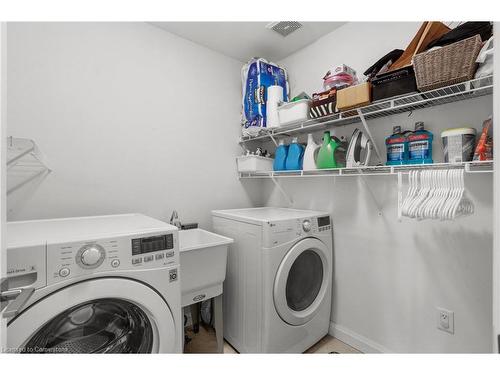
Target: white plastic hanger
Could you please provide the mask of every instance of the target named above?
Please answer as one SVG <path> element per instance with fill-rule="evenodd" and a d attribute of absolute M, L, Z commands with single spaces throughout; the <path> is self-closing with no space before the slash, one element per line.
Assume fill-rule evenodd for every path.
<path fill-rule="evenodd" d="M 466 196 L 464 177 L 466 172 L 462 169 L 451 169 L 447 170 L 414 170 L 409 172 L 409 185 L 407 195 L 404 200 L 401 207 L 401 214 L 411 218 L 415 218 L 419 220 L 428 219 L 453 220 L 461 216 L 469 215 L 474 212 L 474 206 L 471 200 Z"/>

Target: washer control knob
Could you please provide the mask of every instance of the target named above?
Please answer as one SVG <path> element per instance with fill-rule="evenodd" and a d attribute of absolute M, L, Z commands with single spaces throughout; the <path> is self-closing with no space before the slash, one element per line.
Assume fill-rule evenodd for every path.
<path fill-rule="evenodd" d="M 312 228 L 312 225 L 310 220 L 304 220 L 302 224 L 302 227 L 305 232 L 310 232 Z"/>
<path fill-rule="evenodd" d="M 88 248 L 82 252 L 81 257 L 82 263 L 88 266 L 92 266 L 97 264 L 99 261 L 101 257 L 101 251 L 99 248 L 95 247 L 90 247 Z"/>
<path fill-rule="evenodd" d="M 111 266 L 114 268 L 116 268 L 120 265 L 120 261 L 117 259 L 113 259 L 111 262 Z"/>
<path fill-rule="evenodd" d="M 59 275 L 62 277 L 67 277 L 70 273 L 70 269 L 66 267 L 59 269 Z"/>
<path fill-rule="evenodd" d="M 83 268 L 89 269 L 97 267 L 101 265 L 104 260 L 105 256 L 105 252 L 104 248 L 97 244 L 92 244 L 82 247 L 78 252 L 76 258 L 77 263 Z"/>

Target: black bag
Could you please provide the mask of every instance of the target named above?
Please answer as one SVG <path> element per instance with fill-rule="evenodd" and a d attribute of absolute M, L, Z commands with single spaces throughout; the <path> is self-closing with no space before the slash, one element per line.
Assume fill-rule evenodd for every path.
<path fill-rule="evenodd" d="M 450 31 L 441 37 L 433 41 L 429 44 L 428 49 L 439 46 L 443 46 L 457 42 L 461 40 L 466 39 L 475 35 L 479 34 L 483 42 L 489 39 L 492 35 L 492 24 L 489 22 L 465 22 L 454 29 Z"/>
<path fill-rule="evenodd" d="M 402 55 L 404 51 L 400 49 L 394 49 L 381 58 L 363 73 L 366 77 L 367 76 L 369 81 L 382 69 L 384 65 L 385 65 L 390 61 L 395 62 Z"/>

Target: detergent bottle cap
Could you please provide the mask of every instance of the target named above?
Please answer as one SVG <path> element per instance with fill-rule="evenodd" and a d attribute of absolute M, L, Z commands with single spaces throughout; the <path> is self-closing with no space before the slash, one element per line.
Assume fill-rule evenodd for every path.
<path fill-rule="evenodd" d="M 325 143 L 329 143 L 331 139 L 331 136 L 329 131 L 325 131 L 323 134 L 323 142 Z"/>
<path fill-rule="evenodd" d="M 415 131 L 425 130 L 424 129 L 424 122 L 416 122 L 415 125 Z"/>
<path fill-rule="evenodd" d="M 293 137 L 292 139 L 292 143 L 298 143 L 298 137 Z"/>
<path fill-rule="evenodd" d="M 401 133 L 401 126 L 393 126 L 393 134 L 397 134 Z"/>
<path fill-rule="evenodd" d="M 279 145 L 284 145 L 284 140 L 282 139 L 280 139 L 278 145 L 281 146 Z"/>

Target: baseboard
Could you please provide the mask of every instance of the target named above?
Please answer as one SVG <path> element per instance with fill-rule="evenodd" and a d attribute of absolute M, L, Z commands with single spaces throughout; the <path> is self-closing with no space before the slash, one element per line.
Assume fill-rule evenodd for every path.
<path fill-rule="evenodd" d="M 371 340 L 347 328 L 333 322 L 330 322 L 329 333 L 332 336 L 347 344 L 364 353 L 394 353 L 392 351 L 382 345 Z"/>

